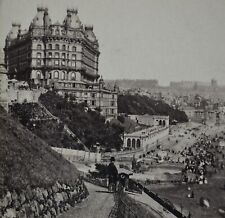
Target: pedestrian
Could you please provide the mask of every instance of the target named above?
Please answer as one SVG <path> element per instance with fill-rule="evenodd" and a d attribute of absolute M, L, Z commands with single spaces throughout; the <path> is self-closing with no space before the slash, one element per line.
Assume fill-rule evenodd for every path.
<path fill-rule="evenodd" d="M 108 171 L 107 173 L 108 175 L 109 183 L 108 187 L 109 191 L 113 192 L 116 191 L 116 187 L 118 176 L 118 171 L 114 163 L 115 162 L 115 158 L 113 157 L 110 158 L 110 163 L 109 163 L 107 171 Z"/>

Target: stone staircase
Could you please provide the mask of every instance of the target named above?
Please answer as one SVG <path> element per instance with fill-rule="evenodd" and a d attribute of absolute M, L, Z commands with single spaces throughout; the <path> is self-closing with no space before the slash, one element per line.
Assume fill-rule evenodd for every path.
<path fill-rule="evenodd" d="M 51 113 L 42 103 L 38 102 L 37 102 L 40 108 L 43 108 L 41 109 L 45 110 L 46 114 L 48 114 L 51 118 L 55 120 L 59 120 L 59 118 L 58 118 Z"/>
<path fill-rule="evenodd" d="M 83 145 L 84 149 L 84 150 L 89 152 L 90 151 L 86 146 L 77 136 L 77 135 L 72 132 L 66 124 L 64 124 L 64 131 L 66 132 L 72 137 L 78 140 L 79 143 Z"/>

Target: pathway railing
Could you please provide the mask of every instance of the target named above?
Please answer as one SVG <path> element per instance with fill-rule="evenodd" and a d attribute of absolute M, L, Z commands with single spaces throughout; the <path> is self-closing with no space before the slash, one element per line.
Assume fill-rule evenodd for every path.
<path fill-rule="evenodd" d="M 116 201 L 118 201 L 114 203 L 118 204 L 117 211 L 117 218 L 145 218 L 143 217 L 150 218 L 154 218 L 154 217 L 153 213 L 142 205 L 131 198 L 124 192 L 121 183 L 119 183 L 118 187 L 118 191 L 114 194 L 117 196 Z M 188 218 L 184 215 L 173 206 L 166 201 L 161 198 L 156 194 L 137 182 L 132 179 L 129 179 L 129 188 L 138 192 L 141 190 L 156 202 L 159 204 L 166 210 L 178 218 Z M 87 175 L 84 178 L 84 180 L 103 187 L 107 187 L 107 183 L 104 179 L 102 180 L 97 178 L 93 178 Z"/>
<path fill-rule="evenodd" d="M 116 195 L 117 196 L 115 199 L 117 205 L 117 218 L 154 218 L 153 214 L 150 210 L 146 208 L 142 205 L 130 197 L 129 197 L 127 193 L 126 193 L 121 190 L 122 191 L 117 192 Z"/>
<path fill-rule="evenodd" d="M 139 183 L 138 183 L 133 180 L 134 183 L 139 187 L 150 197 L 155 201 L 158 203 L 171 213 L 178 218 L 186 218 L 186 216 L 184 215 L 173 206 L 169 204 L 169 203 L 165 201 L 156 194 L 153 192 L 149 190 L 145 187 Z"/>

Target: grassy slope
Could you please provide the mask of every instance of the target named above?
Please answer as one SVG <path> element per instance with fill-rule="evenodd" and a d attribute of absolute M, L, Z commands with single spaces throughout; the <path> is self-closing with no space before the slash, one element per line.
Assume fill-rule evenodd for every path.
<path fill-rule="evenodd" d="M 78 172 L 76 168 L 62 157 L 61 155 L 51 150 L 51 148 L 41 139 L 34 135 L 18 122 L 14 120 L 9 116 L 6 113 L 1 107 L 0 110 L 0 179 L 1 177 L 0 192 L 6 187 L 11 188 L 21 188 L 29 184 L 32 186 L 46 186 L 54 183 L 56 180 L 69 183 L 75 180 L 78 176 Z"/>
<path fill-rule="evenodd" d="M 57 94 L 53 92 L 48 92 L 45 94 L 41 95 L 39 99 L 44 106 L 54 115 L 60 118 L 60 120 L 67 124 L 70 129 L 74 132 L 85 145 L 89 148 L 98 142 L 105 148 L 112 148 L 114 147 L 119 148 L 122 144 L 121 136 L 123 131 L 123 129 L 118 123 L 114 125 L 106 124 L 105 122 L 105 118 L 95 111 L 90 111 L 85 112 L 84 104 L 78 104 L 61 97 Z"/>
<path fill-rule="evenodd" d="M 32 129 L 32 132 L 36 135 L 42 139 L 48 144 L 51 146 L 58 147 L 71 148 L 75 149 L 84 150 L 83 145 L 80 144 L 76 138 L 74 139 L 67 134 L 65 132 L 63 129 L 63 124 L 59 124 L 55 121 L 53 121 L 49 120 L 51 121 L 40 122 L 36 123 L 36 127 Z"/>
<path fill-rule="evenodd" d="M 36 121 L 31 121 L 29 120 L 38 115 L 37 113 L 41 111 L 41 107 L 36 104 L 30 103 L 24 103 L 22 104 L 14 104 L 11 111 L 12 112 L 12 116 L 18 118 L 22 124 L 28 128 L 30 130 L 36 135 L 42 139 L 48 144 L 51 146 L 78 149 L 82 150 L 83 146 L 75 139 L 74 139 L 67 134 L 65 133 L 64 128 L 63 130 L 64 124 L 62 123 L 58 123 L 58 122 L 54 120 Z M 35 123 L 35 126 L 32 124 Z"/>
<path fill-rule="evenodd" d="M 118 98 L 118 109 L 119 113 L 135 114 L 144 115 L 142 114 L 157 115 L 169 115 L 171 120 L 176 120 L 179 122 L 187 122 L 188 120 L 186 115 L 185 112 L 174 109 L 169 106 L 169 105 L 162 101 L 157 101 L 150 98 L 146 96 L 136 95 L 130 95 L 126 94 L 128 95 L 119 95 Z"/>

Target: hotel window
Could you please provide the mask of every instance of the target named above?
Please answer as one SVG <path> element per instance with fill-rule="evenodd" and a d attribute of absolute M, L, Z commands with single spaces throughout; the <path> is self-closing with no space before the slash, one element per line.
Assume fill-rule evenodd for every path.
<path fill-rule="evenodd" d="M 52 61 L 50 59 L 48 62 L 49 67 L 50 66 L 52 65 Z"/>
<path fill-rule="evenodd" d="M 111 114 L 114 114 L 114 109 L 111 109 Z"/>
<path fill-rule="evenodd" d="M 66 54 L 64 53 L 62 53 L 62 59 L 66 59 Z"/>
<path fill-rule="evenodd" d="M 60 72 L 56 71 L 54 73 L 54 78 L 59 78 L 59 73 Z"/>
<path fill-rule="evenodd" d="M 76 77 L 74 71 L 71 75 L 71 80 L 76 80 Z"/>
<path fill-rule="evenodd" d="M 41 79 L 41 74 L 38 70 L 36 74 L 37 75 L 37 79 Z"/>
<path fill-rule="evenodd" d="M 39 59 L 37 59 L 37 66 L 41 66 L 41 60 Z"/>
<path fill-rule="evenodd" d="M 60 33 L 59 29 L 56 29 L 55 32 L 56 35 L 59 35 Z"/>
<path fill-rule="evenodd" d="M 49 44 L 48 47 L 48 49 L 52 50 L 52 44 Z"/>
<path fill-rule="evenodd" d="M 59 44 L 56 44 L 55 46 L 55 50 L 59 50 Z"/>
<path fill-rule="evenodd" d="M 49 52 L 48 55 L 49 58 L 52 58 L 52 52 Z"/>
<path fill-rule="evenodd" d="M 37 53 L 37 58 L 41 58 L 41 53 Z"/>
<path fill-rule="evenodd" d="M 41 50 L 41 44 L 38 44 L 37 47 L 38 50 Z"/>
<path fill-rule="evenodd" d="M 63 65 L 61 66 L 65 66 L 65 60 L 62 60 L 61 64 Z"/>
<path fill-rule="evenodd" d="M 59 53 L 57 51 L 55 54 L 55 58 L 59 58 Z"/>
<path fill-rule="evenodd" d="M 66 51 L 64 50 L 66 50 L 66 46 L 64 44 L 62 47 L 62 50 Z"/>
<path fill-rule="evenodd" d="M 75 61 L 72 61 L 71 66 L 74 67 L 75 67 Z"/>
<path fill-rule="evenodd" d="M 111 106 L 114 106 L 114 101 L 111 101 Z"/>
<path fill-rule="evenodd" d="M 57 67 L 59 64 L 59 60 L 55 60 L 55 62 L 54 62 Z"/>
<path fill-rule="evenodd" d="M 93 99 L 91 104 L 93 105 L 91 106 L 95 106 L 95 101 Z"/>
<path fill-rule="evenodd" d="M 74 52 L 76 52 L 76 47 L 74 45 L 72 48 L 73 53 Z"/>
<path fill-rule="evenodd" d="M 72 54 L 72 60 L 76 60 L 76 55 L 74 54 Z"/>
<path fill-rule="evenodd" d="M 91 97 L 92 95 L 92 98 L 95 98 L 96 97 L 95 93 L 92 93 Z"/>

